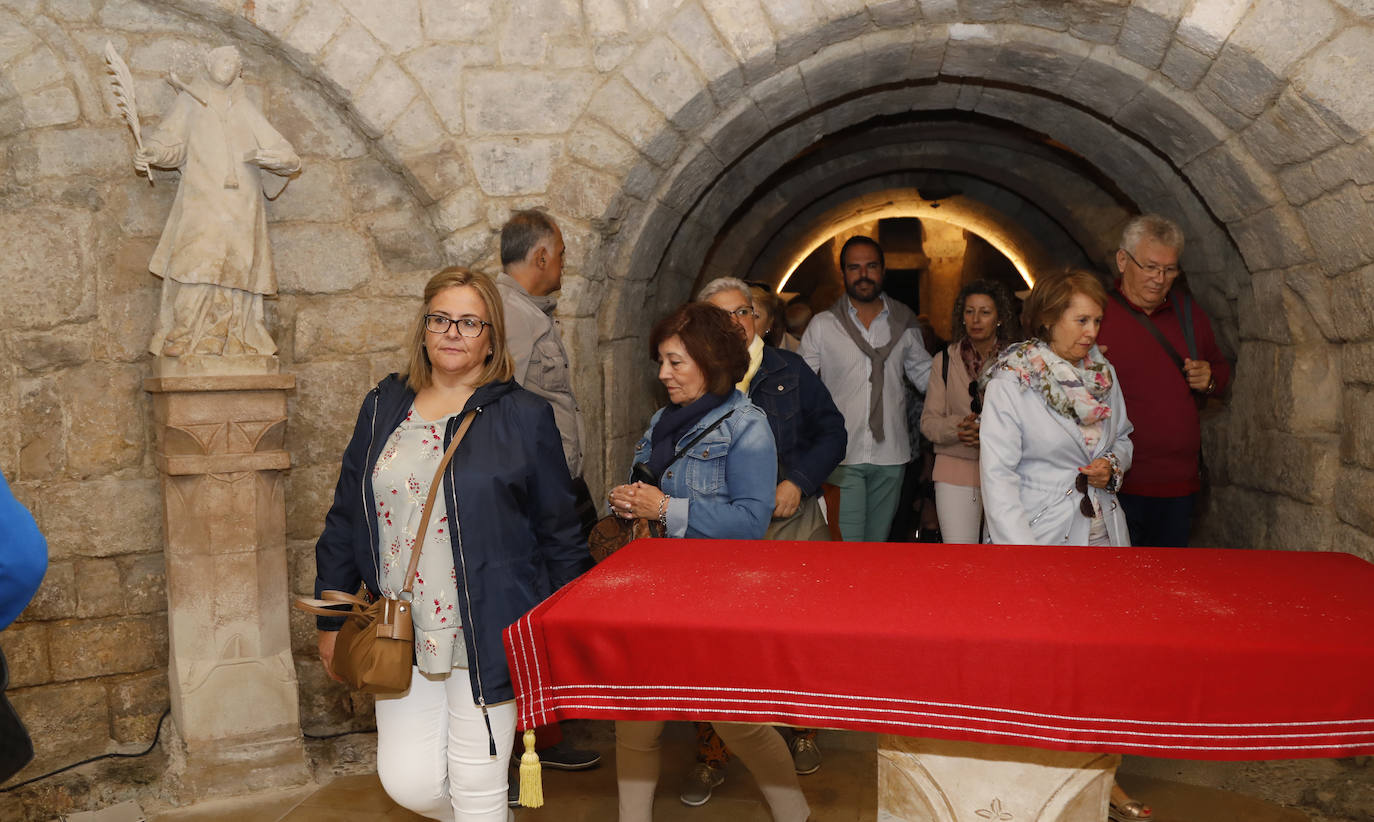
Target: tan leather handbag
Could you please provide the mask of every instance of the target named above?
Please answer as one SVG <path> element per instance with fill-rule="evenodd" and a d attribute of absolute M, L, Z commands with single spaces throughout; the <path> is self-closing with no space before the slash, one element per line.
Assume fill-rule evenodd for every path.
<path fill-rule="evenodd" d="M 414 658 L 414 639 L 411 607 L 412 591 L 424 539 L 435 499 L 446 469 L 456 448 L 471 426 L 475 412 L 468 412 L 440 462 L 428 492 L 405 577 L 406 583 L 399 598 L 384 596 L 370 603 L 355 594 L 334 590 L 321 591 L 321 599 L 301 598 L 296 600 L 296 607 L 309 613 L 329 617 L 346 617 L 346 621 L 338 633 L 331 670 L 352 689 L 373 694 L 401 694 L 409 688 Z M 338 610 L 340 604 L 350 605 L 349 610 Z"/>

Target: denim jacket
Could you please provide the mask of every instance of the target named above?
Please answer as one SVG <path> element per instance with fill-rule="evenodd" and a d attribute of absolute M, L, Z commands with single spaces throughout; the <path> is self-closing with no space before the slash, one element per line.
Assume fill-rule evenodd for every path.
<path fill-rule="evenodd" d="M 679 449 L 731 410 L 735 413 L 689 449 L 681 459 L 665 468 L 659 486 L 670 497 L 667 509 L 667 535 L 674 537 L 746 539 L 761 539 L 768 528 L 775 503 L 777 460 L 773 436 L 764 413 L 737 390 L 689 430 L 675 446 Z M 657 411 L 636 448 L 635 462 L 649 462 L 653 430 L 664 410 Z"/>
<path fill-rule="evenodd" d="M 749 399 L 765 412 L 775 439 L 779 460 L 777 481 L 792 480 L 806 497 L 815 496 L 823 483 L 844 458 L 847 444 L 845 421 L 824 384 L 799 355 L 769 346 L 764 348 L 762 362 L 749 387 Z"/>

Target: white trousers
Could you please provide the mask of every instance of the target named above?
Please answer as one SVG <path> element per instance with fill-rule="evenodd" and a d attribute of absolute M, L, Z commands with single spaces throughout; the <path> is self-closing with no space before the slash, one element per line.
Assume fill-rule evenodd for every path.
<path fill-rule="evenodd" d="M 729 748 L 752 773 L 768 805 L 774 822 L 805 822 L 809 815 L 809 808 L 801 789 L 787 745 L 774 727 L 768 725 L 713 722 L 716 731 Z M 615 724 L 619 805 L 619 822 L 650 822 L 655 788 L 659 777 L 661 737 L 664 725 L 662 721 L 630 721 L 617 720 Z"/>
<path fill-rule="evenodd" d="M 944 543 L 963 544 L 975 544 L 980 542 L 980 531 L 982 520 L 982 495 L 979 487 L 958 485 L 935 481 L 935 498 L 941 536 Z"/>
<path fill-rule="evenodd" d="M 510 815 L 507 805 L 508 769 L 517 716 L 514 700 L 487 707 L 490 733 L 480 707 L 474 703 L 466 669 L 456 669 L 449 675 L 425 675 L 415 668 L 409 690 L 402 695 L 376 698 L 378 773 L 385 791 L 396 803 L 423 817 L 450 822 L 507 822 Z M 496 754 L 491 754 L 491 740 L 496 739 Z"/>

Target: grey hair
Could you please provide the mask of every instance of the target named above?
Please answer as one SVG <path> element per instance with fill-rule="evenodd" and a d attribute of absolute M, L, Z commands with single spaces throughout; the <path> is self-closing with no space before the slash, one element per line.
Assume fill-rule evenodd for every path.
<path fill-rule="evenodd" d="M 500 253 L 501 265 L 505 267 L 525 260 L 536 247 L 545 240 L 553 236 L 558 229 L 556 224 L 549 215 L 542 211 L 534 209 L 515 211 L 500 230 Z"/>
<path fill-rule="evenodd" d="M 1142 240 L 1148 237 L 1158 243 L 1175 250 L 1181 255 L 1184 247 L 1184 235 L 1182 229 L 1176 222 L 1157 214 L 1146 214 L 1132 218 L 1123 229 L 1120 247 L 1133 254 Z"/>
<path fill-rule="evenodd" d="M 720 277 L 710 281 L 699 290 L 696 296 L 696 301 L 706 301 L 714 295 L 731 290 L 738 291 L 744 296 L 751 308 L 754 307 L 753 297 L 749 286 L 743 281 L 734 277 Z"/>

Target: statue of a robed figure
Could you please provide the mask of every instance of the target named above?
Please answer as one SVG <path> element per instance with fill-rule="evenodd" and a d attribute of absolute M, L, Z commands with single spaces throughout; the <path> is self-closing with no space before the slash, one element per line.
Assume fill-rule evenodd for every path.
<path fill-rule="evenodd" d="M 180 169 L 180 184 L 171 212 L 148 268 L 164 280 L 157 328 L 150 344 L 151 353 L 165 358 L 270 355 L 277 349 L 264 323 L 263 297 L 277 292 L 268 239 L 263 196 L 276 197 L 302 164 L 288 141 L 277 132 L 245 94 L 241 77 L 242 61 L 237 48 L 223 47 L 210 51 L 205 62 L 205 77 L 184 84 L 174 73 L 168 79 L 180 92 L 157 130 L 139 142 L 134 167 L 147 174 L 149 167 Z M 139 139 L 131 93 L 127 102 L 121 98 L 121 107 Z M 117 55 L 107 51 L 120 99 Z"/>

